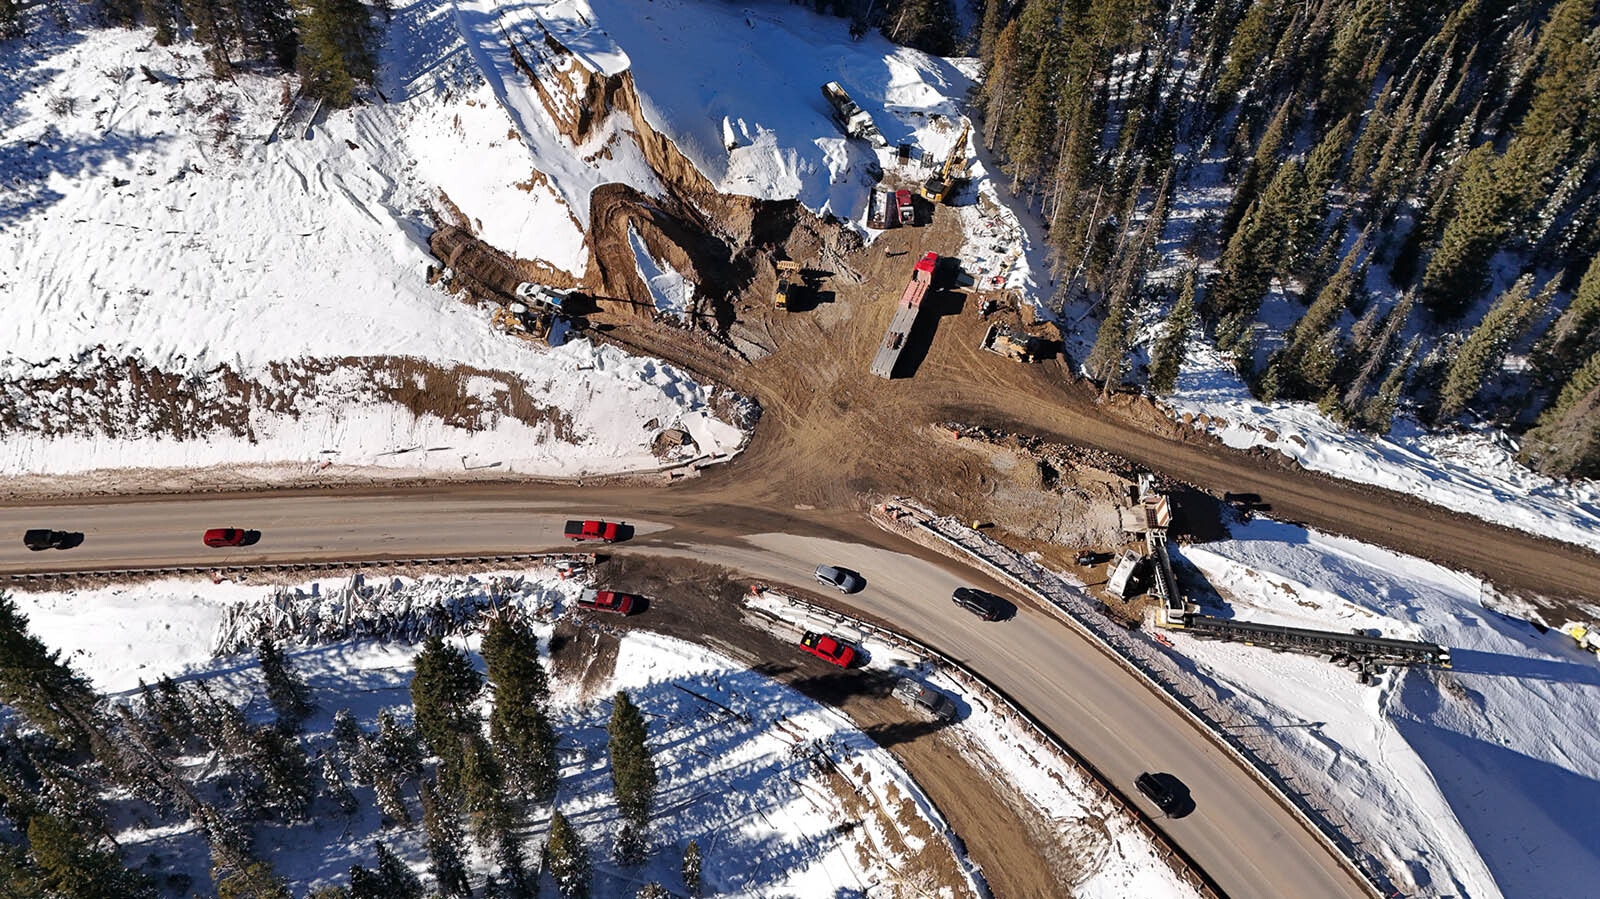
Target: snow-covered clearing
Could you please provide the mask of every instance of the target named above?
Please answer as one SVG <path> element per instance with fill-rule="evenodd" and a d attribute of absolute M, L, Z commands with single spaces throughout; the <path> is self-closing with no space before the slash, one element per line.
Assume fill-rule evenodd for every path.
<path fill-rule="evenodd" d="M 1523 530 L 1600 550 L 1600 483 L 1584 480 L 1564 481 L 1537 474 L 1515 461 L 1516 446 L 1504 433 L 1493 430 L 1459 434 L 1429 433 L 1408 417 L 1400 417 L 1386 436 L 1373 436 L 1332 423 L 1310 403 L 1264 402 L 1254 399 L 1229 362 L 1208 345 L 1192 346 L 1174 395 L 1165 399 L 1177 413 L 1236 448 L 1268 447 L 1313 470 L 1411 495 L 1450 509 Z"/>
<path fill-rule="evenodd" d="M 1204 586 L 1190 593 L 1207 611 L 1248 620 L 1325 629 L 1374 628 L 1389 636 L 1441 643 L 1452 648 L 1452 671 L 1393 670 L 1375 687 L 1361 686 L 1351 672 L 1320 659 L 1198 639 L 1170 631 L 1176 650 L 1211 678 L 1236 712 L 1259 722 L 1250 740 L 1280 749 L 1306 792 L 1351 821 L 1353 831 L 1416 896 L 1574 896 L 1586 893 L 1600 853 L 1593 831 L 1593 811 L 1600 798 L 1600 743 L 1594 739 L 1592 710 L 1600 700 L 1600 667 L 1569 638 L 1486 608 L 1477 578 L 1372 546 L 1263 519 L 1235 527 L 1232 540 L 1183 547 L 1182 556 L 1221 597 L 1225 610 Z"/>
<path fill-rule="evenodd" d="M 266 144 L 288 97 L 289 81 L 244 74 L 214 82 L 194 46 L 155 47 L 147 30 L 88 30 L 0 44 L 0 287 L 12 327 L 0 332 L 0 389 L 29 413 L 0 437 L 0 475 L 113 468 L 283 464 L 289 475 L 328 465 L 565 475 L 655 468 L 650 442 L 689 413 L 708 411 L 712 390 L 667 365 L 579 340 L 549 351 L 490 330 L 487 310 L 471 308 L 425 282 L 434 212 L 452 205 L 503 248 L 581 276 L 587 259 L 581 244 L 588 188 L 612 179 L 648 188 L 654 176 L 625 140 L 609 140 L 607 153 L 563 143 L 520 75 L 514 97 L 496 78 L 504 44 L 482 10 L 423 1 L 397 12 L 383 49 L 380 91 L 391 101 L 339 112 Z M 97 373 L 126 366 L 171 373 L 204 400 L 229 378 L 253 381 L 276 401 L 241 401 L 225 428 L 149 439 L 144 381 L 107 391 Z M 531 399 L 433 410 L 394 397 L 411 389 L 450 406 L 455 366 L 492 374 Z M 364 359 L 419 359 L 416 385 L 384 383 Z M 734 451 L 743 439 L 736 427 L 711 427 L 707 454 Z"/>
<path fill-rule="evenodd" d="M 972 881 L 960 889 L 917 881 L 921 853 L 954 853 L 937 812 L 895 759 L 838 713 L 713 651 L 648 632 L 623 633 L 612 673 L 597 680 L 552 683 L 563 764 L 558 806 L 579 829 L 595 862 L 597 896 L 630 896 L 650 879 L 681 889 L 678 871 L 684 848 L 692 838 L 704 850 L 707 896 L 851 896 L 896 883 L 910 895 L 980 895 Z M 166 581 L 145 585 L 17 596 L 36 633 L 105 691 L 126 696 L 138 683 L 169 675 L 187 682 L 203 680 L 241 704 L 255 720 L 271 719 L 255 665 L 249 656 L 211 659 L 210 636 L 232 604 L 270 599 L 275 587 Z M 328 745 L 332 713 L 346 707 L 369 730 L 380 709 L 395 709 L 407 721 L 413 645 L 362 640 L 288 649 L 289 662 L 309 681 L 317 709 L 302 744 L 313 749 Z M 258 848 L 299 891 L 341 880 L 351 864 L 374 864 L 374 840 L 381 840 L 420 870 L 425 859 L 419 823 L 381 831 L 369 788 L 356 791 L 363 807 L 346 823 L 330 810 L 311 825 L 258 827 Z M 624 689 L 645 713 L 660 780 L 651 858 L 635 869 L 609 862 L 617 823 L 605 746 L 610 695 Z M 544 570 L 457 578 L 394 579 L 366 586 L 340 578 L 308 583 L 290 591 L 327 597 L 326 608 L 339 606 L 352 586 L 377 588 L 391 614 L 444 597 L 463 600 L 485 590 L 534 616 L 541 641 L 547 648 L 554 618 L 567 610 L 584 583 Z M 117 838 L 134 860 L 157 852 L 163 874 L 187 871 L 197 884 L 207 883 L 205 851 L 198 837 L 185 829 L 128 821 Z M 542 840 L 546 820 L 535 820 L 528 836 L 531 853 Z M 862 816 L 858 827 L 840 828 L 842 808 Z M 84 610 L 105 614 L 97 628 L 82 627 Z M 477 637 L 450 639 L 474 651 Z M 481 877 L 489 864 L 479 857 L 473 862 Z"/>

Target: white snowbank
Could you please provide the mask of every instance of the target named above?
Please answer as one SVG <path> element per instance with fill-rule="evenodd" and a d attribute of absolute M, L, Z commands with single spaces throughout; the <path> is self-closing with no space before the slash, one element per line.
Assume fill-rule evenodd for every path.
<path fill-rule="evenodd" d="M 1580 896 L 1600 856 L 1592 831 L 1593 809 L 1600 796 L 1600 744 L 1593 739 L 1592 716 L 1581 713 L 1600 702 L 1600 667 L 1568 638 L 1485 608 L 1477 578 L 1365 544 L 1260 519 L 1234 529 L 1233 540 L 1185 547 L 1182 554 L 1222 594 L 1235 618 L 1328 629 L 1375 628 L 1389 636 L 1441 643 L 1452 648 L 1454 667 L 1449 671 L 1411 670 L 1388 674 L 1379 687 L 1362 687 L 1351 672 L 1320 659 L 1237 645 L 1199 641 L 1172 631 L 1177 650 L 1234 693 L 1230 706 L 1260 721 L 1259 733 L 1286 751 L 1307 792 L 1329 797 L 1318 802 L 1352 820 L 1353 830 L 1417 896 Z"/>

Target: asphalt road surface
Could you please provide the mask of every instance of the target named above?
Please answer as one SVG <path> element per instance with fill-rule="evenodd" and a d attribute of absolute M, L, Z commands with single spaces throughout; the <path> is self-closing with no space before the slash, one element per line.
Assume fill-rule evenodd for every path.
<path fill-rule="evenodd" d="M 1185 818 L 1163 822 L 1169 833 L 1228 894 L 1238 899 L 1369 895 L 1296 819 L 1204 735 L 1067 625 L 1022 601 L 1015 619 L 986 623 L 950 603 L 950 592 L 964 582 L 1006 592 L 985 579 L 878 530 L 856 515 L 832 527 L 763 509 L 714 508 L 646 510 L 644 517 L 626 519 L 638 529 L 634 540 L 612 551 L 684 555 L 739 570 L 766 581 L 816 587 L 811 570 L 823 560 L 860 570 L 869 584 L 860 594 L 840 598 L 957 658 L 1007 692 L 1157 818 L 1161 813 L 1131 789 L 1134 776 L 1146 770 L 1170 773 L 1190 787 L 1197 809 Z M 623 489 L 530 488 L 518 491 L 434 491 L 346 496 L 318 492 L 254 497 L 174 498 L 0 509 L 0 572 L 187 564 L 417 556 L 566 548 L 560 527 L 569 516 L 621 516 Z M 19 538 L 28 526 L 83 532 L 84 543 L 71 551 L 29 552 Z M 209 549 L 199 539 L 209 526 L 260 530 L 260 540 L 247 548 Z M 660 499 L 659 491 L 638 491 L 636 507 Z"/>

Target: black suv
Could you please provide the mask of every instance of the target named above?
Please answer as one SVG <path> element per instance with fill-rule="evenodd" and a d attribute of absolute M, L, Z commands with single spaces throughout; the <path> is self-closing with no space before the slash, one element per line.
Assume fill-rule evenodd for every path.
<path fill-rule="evenodd" d="M 44 529 L 29 529 L 24 533 L 23 542 L 27 548 L 34 551 L 40 551 L 48 549 L 66 549 L 74 545 L 76 535 L 67 532 Z"/>
<path fill-rule="evenodd" d="M 1009 609 L 1007 603 L 999 597 L 981 590 L 963 587 L 955 590 L 952 597 L 954 603 L 988 621 L 1000 620 Z"/>
<path fill-rule="evenodd" d="M 1182 805 L 1182 797 L 1160 778 L 1150 772 L 1140 773 L 1135 782 L 1137 789 L 1153 802 L 1166 814 L 1172 814 Z"/>

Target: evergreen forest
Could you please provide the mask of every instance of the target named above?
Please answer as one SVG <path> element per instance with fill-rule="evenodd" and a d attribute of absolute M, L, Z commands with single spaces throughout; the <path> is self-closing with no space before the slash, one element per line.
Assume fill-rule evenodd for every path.
<path fill-rule="evenodd" d="M 1521 434 L 1523 462 L 1554 475 L 1600 476 L 1600 14 L 1592 0 L 1302 0 L 988 0 L 975 46 L 985 75 L 973 105 L 980 140 L 998 157 L 1011 186 L 1048 225 L 1055 303 L 1085 302 L 1099 321 L 1098 337 L 1083 366 L 1109 386 L 1143 375 L 1156 393 L 1172 391 L 1188 341 L 1205 337 L 1229 355 L 1258 398 L 1311 400 L 1336 420 L 1381 434 L 1403 409 L 1429 425 L 1489 423 Z"/>

